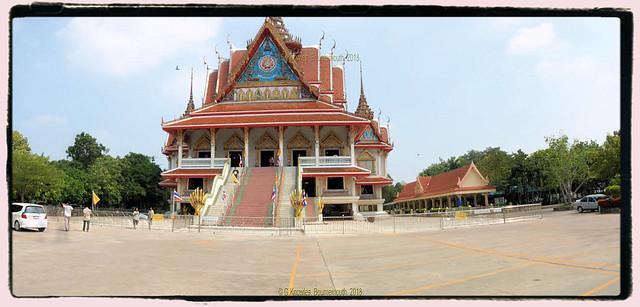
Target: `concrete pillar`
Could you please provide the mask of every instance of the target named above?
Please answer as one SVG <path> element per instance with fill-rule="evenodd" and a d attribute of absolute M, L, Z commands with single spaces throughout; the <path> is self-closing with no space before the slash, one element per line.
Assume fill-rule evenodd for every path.
<path fill-rule="evenodd" d="M 285 127 L 282 126 L 278 127 L 279 139 L 278 164 L 279 166 L 283 166 L 284 164 L 284 157 L 283 159 L 284 153 L 284 128 Z"/>
<path fill-rule="evenodd" d="M 453 207 L 451 205 L 451 196 L 448 196 L 447 199 L 447 204 L 448 208 L 449 208 Z"/>
<path fill-rule="evenodd" d="M 488 197 L 488 193 L 484 193 L 483 195 L 484 197 L 484 204 L 485 206 L 489 206 Z"/>
<path fill-rule="evenodd" d="M 319 163 L 320 150 L 319 133 L 320 127 L 316 125 L 315 127 L 314 125 L 314 132 L 315 138 L 314 145 L 315 153 L 314 151 L 315 161 L 316 165 L 320 164 Z"/>
<path fill-rule="evenodd" d="M 216 147 L 215 140 L 216 134 L 216 130 L 215 128 L 211 128 L 210 131 L 210 156 L 211 162 L 210 160 L 210 165 L 213 169 L 214 166 L 215 152 Z"/>
<path fill-rule="evenodd" d="M 248 127 L 244 127 L 244 152 L 243 159 L 244 167 L 249 167 L 249 129 Z"/>
<path fill-rule="evenodd" d="M 476 207 L 477 205 L 477 194 L 473 194 L 473 206 Z"/>
<path fill-rule="evenodd" d="M 350 151 L 351 161 L 351 165 L 355 165 L 355 130 L 352 128 L 354 127 L 349 127 L 349 135 Z"/>
<path fill-rule="evenodd" d="M 183 152 L 182 145 L 183 147 L 183 137 L 184 131 L 182 130 L 178 130 L 178 134 L 177 143 L 178 149 L 177 166 L 178 168 L 181 167 L 182 158 Z"/>

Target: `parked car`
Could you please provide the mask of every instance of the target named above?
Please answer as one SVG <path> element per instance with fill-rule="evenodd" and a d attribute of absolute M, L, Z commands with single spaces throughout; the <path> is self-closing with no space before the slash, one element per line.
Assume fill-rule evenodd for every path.
<path fill-rule="evenodd" d="M 621 205 L 621 197 L 614 197 L 616 198 L 611 197 L 607 197 L 605 198 L 599 199 L 597 202 L 600 207 L 614 208 L 622 206 Z"/>
<path fill-rule="evenodd" d="M 24 228 L 39 229 L 37 230 L 41 232 L 45 231 L 48 225 L 47 215 L 43 206 L 35 204 L 25 203 L 12 203 L 11 207 L 12 217 L 12 225 L 14 230 L 19 231 Z"/>
<path fill-rule="evenodd" d="M 584 212 L 585 210 L 596 211 L 598 210 L 598 200 L 602 199 L 607 198 L 607 196 L 603 194 L 591 194 L 593 195 L 588 195 L 583 197 L 583 198 L 576 200 L 572 205 L 572 207 L 578 211 L 580 213 Z"/>

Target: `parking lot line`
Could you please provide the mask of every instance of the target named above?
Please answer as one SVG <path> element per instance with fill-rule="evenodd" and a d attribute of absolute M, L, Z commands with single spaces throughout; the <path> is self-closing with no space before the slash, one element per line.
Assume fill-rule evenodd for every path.
<path fill-rule="evenodd" d="M 416 292 L 435 288 L 468 282 L 469 281 L 507 272 L 521 269 L 533 265 L 533 263 L 526 263 L 506 268 L 473 275 L 470 275 L 462 278 L 436 283 L 430 284 L 416 288 L 404 290 L 388 294 L 385 295 L 390 296 L 404 295 Z"/>
<path fill-rule="evenodd" d="M 444 242 L 422 238 L 420 240 L 460 249 L 468 250 L 480 253 L 495 255 L 497 256 L 517 259 L 543 265 L 555 266 L 559 266 L 567 268 L 571 268 L 613 275 L 620 274 L 616 271 L 606 270 L 602 268 L 595 268 L 572 263 L 569 261 L 564 261 L 565 263 L 554 262 L 558 259 L 540 256 L 536 256 L 524 254 L 514 254 L 504 253 L 494 250 L 460 245 L 452 243 Z M 564 257 L 571 257 L 571 255 Z"/>
<path fill-rule="evenodd" d="M 299 260 L 300 258 L 300 250 L 301 248 L 299 244 L 296 249 L 296 255 L 291 274 L 290 277 L 289 286 L 288 288 L 291 292 L 294 287 L 295 283 L 295 278 Z"/>
<path fill-rule="evenodd" d="M 590 296 L 617 282 L 620 278 L 619 276 L 614 278 L 613 278 L 606 282 L 592 289 L 581 294 L 581 296 Z"/>

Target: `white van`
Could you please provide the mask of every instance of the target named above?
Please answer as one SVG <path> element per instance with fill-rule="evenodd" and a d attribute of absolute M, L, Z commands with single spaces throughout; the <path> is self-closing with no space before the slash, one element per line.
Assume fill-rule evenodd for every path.
<path fill-rule="evenodd" d="M 29 228 L 38 229 L 38 231 L 42 232 L 46 230 L 48 224 L 47 219 L 47 215 L 43 206 L 35 204 L 25 203 L 12 203 L 11 207 L 12 221 L 12 225 L 14 230 L 19 231 L 24 228 Z"/>
<path fill-rule="evenodd" d="M 589 210 L 594 211 L 598 210 L 598 206 L 597 202 L 599 199 L 606 198 L 607 196 L 603 194 L 591 194 L 593 195 L 588 195 L 583 197 L 583 198 L 576 200 L 572 205 L 572 207 L 578 211 L 580 213 L 584 212 L 585 210 Z"/>

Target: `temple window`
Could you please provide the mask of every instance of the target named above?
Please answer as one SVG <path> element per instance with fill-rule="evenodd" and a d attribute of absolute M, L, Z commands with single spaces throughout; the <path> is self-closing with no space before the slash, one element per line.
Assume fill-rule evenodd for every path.
<path fill-rule="evenodd" d="M 360 194 L 363 195 L 373 195 L 374 193 L 373 186 L 371 185 L 362 185 L 360 190 Z"/>
<path fill-rule="evenodd" d="M 328 177 L 327 180 L 327 189 L 330 190 L 343 190 L 344 188 L 344 182 L 343 177 Z"/>
<path fill-rule="evenodd" d="M 200 188 L 202 189 L 204 185 L 203 178 L 189 178 L 188 181 L 188 190 L 195 190 L 196 188 Z"/>
<path fill-rule="evenodd" d="M 210 158 L 211 156 L 211 152 L 209 151 L 198 151 L 197 153 L 197 157 L 200 158 Z"/>

